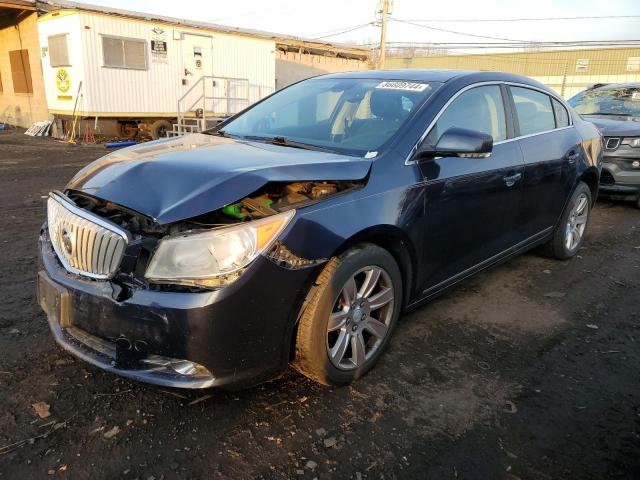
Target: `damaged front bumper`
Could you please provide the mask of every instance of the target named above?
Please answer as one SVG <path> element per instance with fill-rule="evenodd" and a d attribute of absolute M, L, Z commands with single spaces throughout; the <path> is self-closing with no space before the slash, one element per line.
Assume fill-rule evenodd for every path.
<path fill-rule="evenodd" d="M 321 265 L 317 262 L 294 266 L 262 256 L 255 260 L 238 280 L 224 288 L 210 291 L 189 292 L 136 289 L 123 301 L 118 296 L 119 288 L 111 282 L 86 279 L 66 271 L 59 261 L 43 228 L 39 242 L 41 270 L 38 275 L 38 299 L 46 313 L 52 333 L 60 345 L 78 358 L 112 373 L 148 383 L 178 388 L 203 388 L 217 386 L 243 387 L 272 378 L 288 364 L 294 327 L 307 292 Z"/>

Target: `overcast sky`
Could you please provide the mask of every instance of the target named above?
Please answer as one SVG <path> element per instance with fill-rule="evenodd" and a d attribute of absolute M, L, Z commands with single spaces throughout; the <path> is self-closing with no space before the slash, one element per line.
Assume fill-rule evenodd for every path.
<path fill-rule="evenodd" d="M 637 18 L 613 19 L 538 21 L 499 23 L 495 22 L 444 22 L 422 23 L 428 26 L 478 35 L 528 41 L 619 40 L 640 39 L 640 0 L 404 0 L 394 0 L 393 18 L 406 20 L 471 19 L 496 19 L 622 15 L 639 15 Z M 139 0 L 93 0 L 87 2 L 111 7 L 268 31 L 304 37 L 315 37 L 329 34 L 373 21 L 378 0 L 236 0 L 232 1 L 202 0 L 157 1 Z M 492 40 L 441 32 L 397 22 L 389 22 L 388 42 L 468 42 Z M 347 42 L 364 42 L 378 40 L 380 28 L 373 26 L 367 27 L 338 35 L 325 36 L 326 41 Z"/>

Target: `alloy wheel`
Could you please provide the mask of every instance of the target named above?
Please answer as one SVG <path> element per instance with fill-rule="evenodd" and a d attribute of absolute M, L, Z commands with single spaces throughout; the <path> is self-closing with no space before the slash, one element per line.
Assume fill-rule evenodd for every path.
<path fill-rule="evenodd" d="M 579 246 L 586 227 L 589 211 L 589 203 L 587 195 L 585 193 L 581 193 L 576 199 L 568 219 L 566 227 L 565 240 L 565 246 L 569 251 L 573 251 Z"/>
<path fill-rule="evenodd" d="M 334 303 L 327 327 L 327 353 L 332 364 L 339 369 L 352 370 L 362 367 L 364 363 L 372 357 L 382 344 L 388 333 L 394 309 L 395 293 L 390 276 L 384 269 L 378 266 L 368 266 L 359 270 L 351 276 L 342 288 Z"/>

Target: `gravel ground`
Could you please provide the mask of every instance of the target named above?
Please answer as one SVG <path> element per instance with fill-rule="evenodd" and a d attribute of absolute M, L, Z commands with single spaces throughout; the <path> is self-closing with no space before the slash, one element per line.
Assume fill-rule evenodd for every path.
<path fill-rule="evenodd" d="M 87 479 L 130 478 L 344 478 L 571 479 L 640 479 L 640 211 L 624 203 L 599 202 L 594 210 L 586 242 L 578 257 L 568 262 L 556 262 L 529 253 L 475 277 L 425 307 L 403 317 L 390 346 L 377 368 L 351 387 L 323 389 L 290 370 L 270 383 L 239 392 L 211 391 L 185 392 L 143 385 L 108 375 L 71 357 L 55 345 L 35 299 L 36 239 L 45 215 L 45 197 L 49 190 L 59 188 L 82 166 L 106 152 L 101 146 L 70 146 L 53 140 L 0 132 L 0 286 L 4 300 L 0 310 L 0 478 L 21 479 L 59 477 Z M 41 401 L 50 406 L 50 416 L 41 420 L 32 406 Z"/>

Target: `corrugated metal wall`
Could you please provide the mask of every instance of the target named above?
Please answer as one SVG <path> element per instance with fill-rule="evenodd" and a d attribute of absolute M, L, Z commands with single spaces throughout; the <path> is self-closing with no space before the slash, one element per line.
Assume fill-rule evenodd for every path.
<path fill-rule="evenodd" d="M 58 33 L 69 33 L 69 43 L 72 65 L 68 70 L 73 82 L 71 89 L 74 95 L 79 81 L 83 79 L 83 95 L 79 110 L 85 115 L 110 116 L 175 116 L 179 99 L 186 91 L 204 72 L 194 72 L 184 86 L 181 79 L 185 78 L 181 32 L 212 37 L 213 47 L 213 75 L 220 77 L 236 77 L 249 79 L 249 101 L 254 102 L 274 91 L 275 87 L 275 42 L 271 40 L 186 28 L 175 28 L 169 25 L 109 15 L 84 12 L 75 12 L 56 18 L 41 19 L 39 23 L 41 42 L 46 46 L 46 37 Z M 101 35 L 146 40 L 147 69 L 141 70 L 104 67 Z M 55 87 L 56 69 L 48 68 L 45 75 L 50 110 L 58 112 L 73 110 L 73 102 L 59 100 Z M 166 42 L 166 58 L 157 58 L 151 54 L 151 40 L 159 38 Z"/>
<path fill-rule="evenodd" d="M 471 70 L 505 71 L 531 77 L 549 86 L 567 98 L 595 83 L 640 82 L 640 48 L 618 48 L 616 49 L 595 49 L 484 54 L 401 57 L 387 57 L 386 68 L 441 68 Z"/>
<path fill-rule="evenodd" d="M 200 35 L 210 35 L 213 39 L 213 72 L 215 76 L 229 76 L 247 78 L 251 87 L 250 101 L 255 101 L 274 91 L 275 42 L 262 39 L 228 35 L 193 29 L 174 29 L 169 26 L 113 16 L 81 13 L 87 91 L 87 107 L 89 112 L 99 112 L 112 114 L 138 112 L 150 115 L 176 112 L 178 100 L 187 89 L 182 83 L 183 73 L 183 56 L 181 42 L 173 32 L 188 32 Z M 153 28 L 164 29 L 163 39 L 167 42 L 167 60 L 156 61 L 149 54 L 147 70 L 134 70 L 102 67 L 102 55 L 101 34 L 143 39 L 150 43 L 154 35 Z"/>

